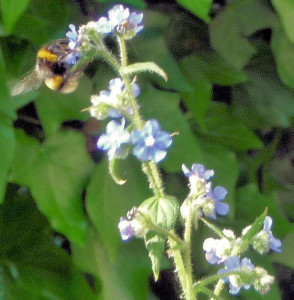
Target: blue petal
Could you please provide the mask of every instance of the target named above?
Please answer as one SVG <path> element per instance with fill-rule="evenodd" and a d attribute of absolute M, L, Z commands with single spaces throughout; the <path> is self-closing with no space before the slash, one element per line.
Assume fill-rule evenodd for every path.
<path fill-rule="evenodd" d="M 224 199 L 227 193 L 227 191 L 224 187 L 218 186 L 213 190 L 213 197 L 215 201 L 219 201 Z"/>
<path fill-rule="evenodd" d="M 224 264 L 225 264 L 226 268 L 229 270 L 234 270 L 238 268 L 240 264 L 240 260 L 238 256 L 232 256 L 230 257 L 226 260 Z"/>
<path fill-rule="evenodd" d="M 160 131 L 162 132 L 158 132 L 154 138 L 155 138 L 156 142 L 156 147 L 160 148 L 161 149 L 165 149 L 169 147 L 172 143 L 172 139 L 169 133 L 168 133 L 164 131 Z"/>
<path fill-rule="evenodd" d="M 133 154 L 139 159 L 142 161 L 146 161 L 150 159 L 149 158 L 148 151 L 146 147 L 138 146 L 136 146 L 133 150 Z"/>
<path fill-rule="evenodd" d="M 167 153 L 167 151 L 157 149 L 153 147 L 150 150 L 151 153 L 150 154 L 151 157 L 150 158 L 153 162 L 157 163 L 165 158 L 165 157 Z"/>
<path fill-rule="evenodd" d="M 216 213 L 223 216 L 223 215 L 227 215 L 228 213 L 230 208 L 228 204 L 227 203 L 217 202 L 215 205 L 215 209 Z"/>
<path fill-rule="evenodd" d="M 144 127 L 144 131 L 148 133 L 148 134 L 153 136 L 161 129 L 160 125 L 158 121 L 154 119 L 152 119 L 147 121 Z"/>
<path fill-rule="evenodd" d="M 272 218 L 270 216 L 266 216 L 264 222 L 264 230 L 268 232 L 271 230 L 272 224 Z"/>

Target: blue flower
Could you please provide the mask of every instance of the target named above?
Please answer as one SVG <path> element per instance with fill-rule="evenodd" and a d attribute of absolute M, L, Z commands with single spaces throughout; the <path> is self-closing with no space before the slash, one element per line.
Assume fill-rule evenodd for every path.
<path fill-rule="evenodd" d="M 280 248 L 282 244 L 280 240 L 280 239 L 275 238 L 272 233 L 271 229 L 272 225 L 273 222 L 271 217 L 267 216 L 266 217 L 264 221 L 264 231 L 268 233 L 268 241 L 270 249 L 271 249 L 276 252 L 281 253 L 281 249 L 278 248 Z"/>
<path fill-rule="evenodd" d="M 216 188 L 212 189 L 212 185 L 210 181 L 206 186 L 207 190 L 205 196 L 208 201 L 212 201 L 214 205 L 214 209 L 209 216 L 210 218 L 215 219 L 216 219 L 216 213 L 223 216 L 224 215 L 228 214 L 229 210 L 229 205 L 226 203 L 221 202 L 225 197 L 227 193 L 227 191 L 224 187 L 218 186 Z"/>
<path fill-rule="evenodd" d="M 97 143 L 97 147 L 102 150 L 108 150 L 108 155 L 110 161 L 114 158 L 126 158 L 126 157 L 128 153 L 128 148 L 126 147 L 128 144 L 130 139 L 130 135 L 128 131 L 125 130 L 125 119 L 123 118 L 122 117 L 121 124 L 115 121 L 110 121 L 106 127 L 106 134 L 102 134 L 99 139 Z"/>
<path fill-rule="evenodd" d="M 134 234 L 132 227 L 131 222 L 125 218 L 121 217 L 118 226 L 121 236 L 122 240 L 125 241 L 126 241 L 132 238 Z"/>
<path fill-rule="evenodd" d="M 224 264 L 225 268 L 219 270 L 217 274 L 222 274 L 227 272 L 230 271 L 241 270 L 245 272 L 251 272 L 255 268 L 254 266 L 248 258 L 243 258 L 240 263 L 240 258 L 237 256 L 232 256 L 227 259 Z M 230 288 L 229 293 L 234 295 L 238 294 L 241 288 L 244 287 L 245 289 L 249 289 L 251 285 L 247 283 L 249 282 L 244 283 L 239 275 L 231 275 L 228 277 L 226 277 L 222 279 L 226 282 L 230 282 Z"/>
<path fill-rule="evenodd" d="M 143 17 L 143 13 L 139 14 L 135 12 L 131 13 L 128 8 L 125 8 L 121 5 L 115 5 L 108 13 L 108 19 L 105 17 L 100 18 L 97 22 L 97 29 L 98 33 L 105 34 L 111 33 L 111 32 L 120 34 L 124 36 L 124 38 L 129 39 L 136 35 L 140 31 L 143 29 L 143 25 L 139 25 L 141 24 Z"/>
<path fill-rule="evenodd" d="M 76 30 L 75 25 L 71 24 L 69 26 L 70 29 L 71 30 L 66 33 L 66 37 L 69 39 L 69 43 L 68 45 L 70 49 L 72 49 L 76 48 L 76 47 L 78 43 L 78 41 L 79 35 Z"/>
<path fill-rule="evenodd" d="M 193 164 L 191 170 L 189 170 L 183 163 L 182 168 L 182 170 L 185 176 L 188 177 L 192 176 L 196 176 L 207 181 L 208 180 L 215 175 L 213 170 L 206 170 L 204 166 L 201 164 Z"/>
<path fill-rule="evenodd" d="M 142 161 L 150 160 L 156 163 L 164 159 L 167 153 L 167 149 L 172 143 L 172 139 L 170 133 L 161 130 L 161 128 L 157 120 L 150 120 L 145 123 L 143 130 L 133 130 L 131 134 L 131 141 L 135 146 L 133 150 L 133 154 Z"/>
<path fill-rule="evenodd" d="M 92 117 L 96 117 L 97 119 L 102 120 L 108 116 L 112 118 L 117 118 L 122 117 L 120 112 L 124 112 L 127 114 L 132 115 L 133 111 L 129 103 L 129 99 L 128 99 L 123 81 L 119 78 L 116 78 L 109 81 L 109 90 L 104 90 L 100 92 L 98 96 L 94 95 L 90 98 L 93 105 L 90 109 L 90 113 Z M 134 83 L 132 85 L 132 91 L 135 98 L 139 96 L 140 92 L 140 88 L 138 84 Z"/>
<path fill-rule="evenodd" d="M 66 64 L 71 65 L 75 65 L 80 57 L 81 57 L 81 54 L 79 52 L 75 51 L 76 52 L 72 52 L 67 55 L 66 56 L 64 60 L 65 60 Z"/>

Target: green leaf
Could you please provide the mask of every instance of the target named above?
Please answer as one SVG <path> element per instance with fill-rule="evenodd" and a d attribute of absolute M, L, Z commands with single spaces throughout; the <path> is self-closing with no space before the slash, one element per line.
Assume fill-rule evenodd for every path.
<path fill-rule="evenodd" d="M 119 255 L 112 259 L 107 255 L 107 251 L 102 242 L 99 235 L 91 228 L 89 228 L 86 238 L 86 243 L 82 246 L 78 246 L 74 245 L 72 248 L 74 262 L 83 272 L 91 274 L 95 276 L 96 282 L 98 282 L 97 287 L 94 289 L 99 291 L 99 299 L 126 299 L 130 300 L 141 299 L 147 299 L 148 283 L 148 278 L 151 272 L 150 263 L 146 254 L 147 254 L 143 244 L 141 240 L 134 240 L 129 243 L 121 243 L 120 246 Z"/>
<path fill-rule="evenodd" d="M 7 196 L 4 203 L 0 209 L 0 241 L 2 245 L 0 252 L 0 290 L 2 299 L 54 299 L 58 300 L 77 299 L 93 300 L 95 298 L 82 274 L 73 265 L 70 257 L 63 249 L 59 248 L 53 244 L 54 238 L 51 230 L 46 220 L 37 209 L 28 192 L 23 188 L 17 188 L 16 186 L 8 185 Z"/>
<path fill-rule="evenodd" d="M 199 73 L 203 74 L 203 78 L 204 76 L 210 82 L 215 84 L 228 86 L 237 84 L 243 82 L 247 82 L 247 75 L 243 72 L 232 66 L 226 61 L 219 56 L 215 52 L 209 51 L 202 51 L 192 55 L 188 56 L 181 60 L 180 66 L 184 73 L 193 82 L 199 77 Z"/>
<path fill-rule="evenodd" d="M 233 88 L 233 98 L 235 111 L 234 112 L 234 116 L 240 120 L 249 127 L 254 128 L 266 128 L 274 126 L 278 126 L 287 127 L 291 125 L 291 120 L 294 115 L 294 93 L 278 81 L 275 72 L 269 66 L 270 72 L 264 73 L 262 77 L 260 75 L 261 70 L 253 69 L 247 72 L 250 81 L 248 85 L 243 85 Z"/>
<path fill-rule="evenodd" d="M 148 216 L 151 218 L 152 222 L 159 226 L 168 230 L 172 229 L 177 219 L 179 209 L 179 205 L 175 197 L 167 196 L 163 197 L 165 198 L 160 198 L 152 197 L 146 200 L 140 205 L 140 209 Z"/>
<path fill-rule="evenodd" d="M 277 65 L 277 69 L 280 77 L 284 84 L 291 88 L 294 88 L 294 62 L 293 58 L 294 48 L 294 42 L 290 41 L 281 28 L 275 28 L 273 32 L 272 39 L 272 47 L 275 58 Z"/>
<path fill-rule="evenodd" d="M 28 5 L 30 2 L 30 0 L 0 0 L 1 13 L 4 26 L 7 33 L 10 34 L 15 24 L 26 9 Z"/>
<path fill-rule="evenodd" d="M 208 22 L 210 19 L 209 14 L 213 0 L 200 0 L 196 1 L 186 0 L 177 0 L 177 2 L 200 18 L 206 22 Z"/>
<path fill-rule="evenodd" d="M 80 80 L 80 84 L 75 92 L 70 94 L 63 94 L 52 91 L 46 87 L 44 87 L 43 92 L 40 96 L 41 99 L 37 99 L 36 104 L 39 116 L 42 122 L 45 133 L 47 137 L 54 135 L 61 125 L 62 122 L 68 120 L 85 120 L 89 119 L 89 112 L 82 112 L 82 109 L 89 106 L 90 101 L 91 89 L 91 85 L 90 80 L 84 77 Z"/>
<path fill-rule="evenodd" d="M 255 220 L 253 224 L 252 223 L 250 228 L 242 238 L 242 241 L 246 242 L 248 245 L 252 240 L 252 239 L 260 230 L 264 223 L 265 218 L 267 215 L 267 207 L 262 214 L 258 217 Z"/>
<path fill-rule="evenodd" d="M 67 0 L 63 0 L 55 1 L 53 6 L 51 1 L 43 1 L 33 0 L 28 9 L 19 20 L 13 30 L 13 35 L 29 41 L 36 46 L 40 46 L 45 43 L 47 43 L 58 38 L 63 38 L 68 28 L 68 24 L 72 23 L 77 24 L 82 23 L 79 5 L 72 2 L 69 6 Z"/>
<path fill-rule="evenodd" d="M 161 77 L 166 81 L 168 80 L 167 74 L 165 73 L 163 69 L 153 62 L 145 62 L 141 63 L 137 63 L 131 64 L 127 66 L 122 68 L 121 71 L 124 74 L 130 75 L 134 75 L 145 72 L 155 73 Z"/>
<path fill-rule="evenodd" d="M 207 130 L 205 119 L 206 113 L 211 103 L 212 97 L 212 84 L 209 82 L 204 78 L 199 78 L 199 80 L 195 86 L 194 84 L 195 88 L 192 92 L 185 92 L 181 93 L 184 102 L 190 112 L 198 123 L 202 130 L 205 131 Z"/>
<path fill-rule="evenodd" d="M 153 232 L 148 232 L 145 237 L 145 244 L 149 254 L 149 256 L 151 260 L 153 273 L 155 281 L 157 281 L 159 277 L 161 261 L 161 259 L 164 249 L 165 243 L 165 239 L 157 234 Z"/>
<path fill-rule="evenodd" d="M 135 56 L 137 60 L 138 52 L 141 61 L 153 61 L 161 67 L 166 73 L 169 79 L 167 83 L 165 83 L 160 79 L 154 77 L 150 78 L 157 83 L 157 84 L 166 88 L 179 90 L 180 91 L 186 91 L 186 92 L 191 90 L 191 86 L 185 78 L 181 72 L 178 65 L 173 58 L 169 52 L 164 40 L 163 41 L 162 32 L 164 28 L 167 24 L 168 19 L 161 14 L 148 11 L 144 16 L 144 31 L 137 36 L 132 42 L 136 51 Z"/>
<path fill-rule="evenodd" d="M 15 141 L 14 132 L 11 120 L 1 114 L 0 115 L 0 153 L 1 157 L 0 172 L 0 203 L 2 203 L 5 195 L 6 186 L 7 182 L 8 172 L 14 156 L 15 146 Z"/>
<path fill-rule="evenodd" d="M 210 24 L 211 42 L 214 49 L 226 60 L 232 65 L 240 69 L 246 65 L 251 57 L 256 51 L 255 47 L 248 41 L 246 37 L 263 28 L 273 27 L 276 23 L 276 18 L 270 9 L 260 1 L 252 0 L 246 1 L 237 1 L 223 9 Z"/>
<path fill-rule="evenodd" d="M 86 208 L 91 221 L 92 221 L 110 258 L 114 258 L 121 243 L 121 239 L 117 227 L 120 217 L 124 215 L 134 206 L 139 206 L 142 201 L 150 196 L 150 192 L 148 186 L 146 178 L 142 173 L 139 167 L 139 162 L 130 158 L 126 160 L 121 160 L 120 165 L 125 174 L 124 177 L 127 181 L 124 185 L 117 185 L 110 176 L 108 170 L 108 163 L 107 159 L 97 165 L 93 175 L 87 188 L 86 199 Z"/>
<path fill-rule="evenodd" d="M 258 188 L 255 184 L 251 184 L 237 190 L 237 194 L 236 203 L 238 204 L 236 218 L 239 220 L 249 221 L 251 222 L 253 218 L 255 218 L 256 214 L 259 214 L 264 211 L 265 207 L 268 207 L 268 215 L 272 217 L 274 224 L 273 232 L 278 238 L 282 237 L 293 230 L 293 226 L 285 219 L 284 215 L 280 212 L 278 202 L 278 198 L 276 193 L 269 193 L 263 194 L 259 193 Z"/>
<path fill-rule="evenodd" d="M 271 0 L 272 4 L 276 10 L 280 18 L 285 31 L 289 39 L 293 42 L 294 42 L 294 21 L 293 17 L 294 11 L 294 2 L 291 0 Z"/>
<path fill-rule="evenodd" d="M 162 165 L 167 172 L 176 172 L 180 171 L 184 156 L 185 159 L 185 163 L 192 164 L 196 160 L 200 160 L 202 156 L 202 151 L 197 140 L 179 107 L 180 103 L 180 98 L 178 94 L 153 89 L 149 87 L 144 89 L 141 96 L 139 98 L 139 102 L 142 103 L 142 107 L 143 115 L 148 119 L 157 119 L 161 125 L 162 129 L 170 133 L 179 132 L 179 135 L 173 136 L 173 143 L 168 150 L 167 158 L 163 161 Z"/>
<path fill-rule="evenodd" d="M 54 229 L 66 235 L 71 241 L 82 244 L 87 224 L 83 209 L 81 199 L 81 193 L 85 185 L 90 172 L 92 168 L 92 163 L 85 149 L 85 143 L 84 139 L 81 135 L 74 132 L 66 131 L 59 133 L 47 140 L 41 145 L 31 138 L 29 138 L 21 131 L 16 131 L 17 146 L 12 171 L 12 181 L 28 186 L 41 212 L 46 215 Z"/>
<path fill-rule="evenodd" d="M 214 103 L 209 111 L 207 115 L 206 122 L 208 130 L 203 133 L 205 137 L 210 139 L 214 143 L 221 144 L 232 149 L 236 151 L 244 151 L 252 149 L 262 149 L 263 145 L 257 136 L 248 128 L 237 119 L 232 116 L 227 105 L 219 103 Z"/>

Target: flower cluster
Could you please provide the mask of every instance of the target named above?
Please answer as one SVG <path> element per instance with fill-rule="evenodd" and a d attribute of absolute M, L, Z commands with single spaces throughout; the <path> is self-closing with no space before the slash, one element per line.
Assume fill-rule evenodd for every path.
<path fill-rule="evenodd" d="M 273 222 L 271 217 L 267 216 L 265 219 L 263 229 L 254 237 L 253 244 L 253 248 L 258 252 L 261 254 L 267 253 L 270 250 L 280 253 L 281 253 L 281 249 L 280 248 L 282 244 L 280 240 L 274 237 L 271 230 L 272 224 Z"/>
<path fill-rule="evenodd" d="M 120 125 L 117 121 L 111 121 L 106 128 L 106 133 L 101 135 L 97 143 L 97 147 L 102 150 L 106 150 L 110 161 L 115 158 L 125 159 L 126 158 L 133 144 L 133 153 L 140 161 L 147 161 L 149 160 L 157 163 L 164 159 L 167 153 L 167 148 L 171 145 L 172 141 L 170 133 L 161 130 L 161 128 L 157 120 L 148 120 L 142 130 L 133 130 L 130 134 L 125 127 L 125 120 L 123 117 Z"/>
<path fill-rule="evenodd" d="M 127 241 L 131 239 L 131 238 L 135 236 L 138 237 L 144 237 L 148 230 L 146 226 L 144 226 L 144 218 L 143 218 L 138 210 L 138 208 L 134 207 L 127 214 L 127 218 L 121 217 L 118 226 L 121 236 L 121 237 L 123 241 Z"/>
<path fill-rule="evenodd" d="M 143 17 L 142 13 L 139 14 L 135 12 L 130 13 L 129 9 L 125 8 L 121 5 L 115 5 L 108 13 L 108 18 L 102 17 L 98 20 L 97 24 L 97 28 L 98 32 L 103 34 L 116 33 L 123 36 L 126 39 L 130 39 L 143 29 L 143 25 L 139 25 L 142 21 Z"/>
<path fill-rule="evenodd" d="M 221 202 L 226 197 L 227 191 L 224 187 L 218 186 L 213 189 L 212 187 L 212 183 L 208 181 L 214 174 L 213 170 L 206 170 L 204 166 L 200 164 L 193 164 L 191 170 L 184 165 L 182 167 L 183 172 L 185 176 L 189 178 L 189 182 L 190 192 L 188 197 L 183 203 L 181 207 L 181 214 L 184 220 L 186 219 L 188 212 L 191 208 L 194 217 L 198 219 L 203 215 L 211 218 L 216 220 L 216 214 L 223 215 L 228 214 L 229 210 L 229 205 L 225 203 Z"/>
<path fill-rule="evenodd" d="M 103 90 L 97 95 L 93 95 L 91 98 L 91 102 L 93 105 L 90 109 L 91 116 L 97 118 L 98 120 L 102 120 L 108 117 L 113 118 L 118 118 L 124 115 L 130 117 L 133 115 L 133 111 L 129 103 L 127 93 L 124 86 L 123 82 L 120 78 L 116 78 L 109 81 L 109 90 Z M 135 98 L 139 96 L 140 92 L 140 88 L 138 84 L 134 83 L 132 85 L 132 91 Z"/>
<path fill-rule="evenodd" d="M 136 34 L 142 30 L 144 26 L 140 24 L 143 19 L 143 14 L 134 12 L 130 13 L 129 9 L 125 8 L 121 5 L 117 5 L 108 11 L 108 18 L 102 17 L 96 22 L 92 21 L 86 24 L 81 26 L 77 32 L 75 25 L 71 24 L 69 26 L 70 30 L 65 34 L 69 41 L 69 48 L 73 51 L 67 59 L 68 63 L 73 64 L 77 59 L 80 55 L 80 48 L 89 49 L 93 44 L 97 49 L 101 45 L 99 41 L 106 35 L 111 34 L 117 35 L 122 37 L 125 39 L 129 39 L 133 38 Z"/>
<path fill-rule="evenodd" d="M 227 258 L 231 256 L 232 250 L 234 247 L 238 242 L 234 234 L 231 230 L 223 230 L 223 233 L 226 238 L 218 239 L 208 238 L 204 241 L 203 246 L 203 250 L 207 252 L 206 253 L 205 256 L 207 261 L 211 264 L 219 264 L 224 262 Z"/>
<path fill-rule="evenodd" d="M 223 278 L 224 281 L 229 283 L 230 288 L 229 292 L 234 295 L 238 294 L 242 287 L 247 290 L 248 290 L 252 284 L 256 290 L 263 294 L 267 293 L 270 287 L 274 280 L 272 276 L 268 275 L 267 271 L 262 268 L 254 266 L 248 258 L 243 258 L 240 262 L 240 258 L 237 256 L 232 256 L 227 259 L 224 264 L 225 268 L 219 270 L 217 274 L 224 274 L 231 271 L 236 271 L 236 274 Z"/>

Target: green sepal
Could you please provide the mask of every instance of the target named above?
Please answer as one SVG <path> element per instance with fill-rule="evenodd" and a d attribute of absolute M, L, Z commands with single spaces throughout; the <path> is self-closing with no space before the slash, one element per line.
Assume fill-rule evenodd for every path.
<path fill-rule="evenodd" d="M 145 213 L 149 216 L 153 223 L 163 228 L 168 230 L 172 229 L 177 219 L 178 214 L 179 210 L 179 206 L 176 198 L 169 196 L 165 196 L 160 198 L 152 197 L 144 201 L 139 207 L 141 211 Z"/>
<path fill-rule="evenodd" d="M 168 80 L 168 77 L 164 70 L 161 68 L 156 64 L 152 62 L 145 62 L 141 63 L 135 63 L 122 68 L 120 69 L 121 74 L 126 75 L 135 75 L 139 73 L 146 72 L 155 73 L 161 77 L 166 81 Z"/>
<path fill-rule="evenodd" d="M 157 281 L 159 277 L 160 269 L 160 263 L 161 259 L 164 249 L 165 238 L 162 236 L 154 232 L 148 232 L 145 237 L 144 239 L 145 241 L 145 245 L 149 253 L 149 256 L 151 260 L 152 265 L 152 269 L 155 281 Z"/>
<path fill-rule="evenodd" d="M 123 179 L 121 179 L 119 172 L 119 159 L 115 158 L 109 161 L 109 172 L 112 178 L 117 184 L 121 185 L 125 184 L 127 180 Z"/>
<path fill-rule="evenodd" d="M 260 229 L 263 225 L 265 218 L 267 215 L 267 209 L 268 211 L 267 207 L 262 214 L 257 218 L 251 226 L 251 227 L 247 232 L 242 238 L 243 245 L 244 244 L 248 245 L 251 243 L 252 239 L 260 230 Z"/>

